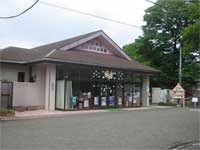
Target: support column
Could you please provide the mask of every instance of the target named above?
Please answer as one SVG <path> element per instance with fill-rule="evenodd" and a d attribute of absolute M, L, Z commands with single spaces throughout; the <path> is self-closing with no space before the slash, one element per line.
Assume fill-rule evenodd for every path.
<path fill-rule="evenodd" d="M 48 110 L 55 110 L 55 90 L 56 86 L 55 88 L 56 82 L 56 65 L 54 64 L 47 64 L 46 67 L 46 80 L 45 95 L 45 109 Z"/>
<path fill-rule="evenodd" d="M 149 80 L 149 76 L 143 76 L 142 85 L 142 105 L 145 106 L 149 106 L 149 85 L 150 87 Z"/>

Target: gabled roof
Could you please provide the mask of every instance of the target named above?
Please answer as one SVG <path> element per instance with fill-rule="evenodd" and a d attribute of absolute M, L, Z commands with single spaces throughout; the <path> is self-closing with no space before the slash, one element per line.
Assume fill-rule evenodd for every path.
<path fill-rule="evenodd" d="M 101 30 L 93 32 L 92 32 L 85 34 L 74 37 L 60 41 L 51 43 L 49 44 L 44 45 L 33 48 L 32 50 L 39 51 L 43 51 L 48 52 L 54 49 L 58 49 L 57 50 L 62 48 L 68 45 L 73 44 L 73 43 L 78 41 L 82 39 L 84 39 L 88 37 L 97 33 L 101 32 Z"/>
<path fill-rule="evenodd" d="M 8 47 L 1 50 L 0 51 L 0 60 L 15 61 L 31 61 L 41 59 L 45 57 L 49 53 L 55 49 L 59 50 L 61 48 L 67 45 L 69 45 L 82 39 L 87 38 L 87 37 L 95 34 L 99 32 L 101 32 L 101 30 L 97 31 L 89 33 L 74 37 L 64 40 L 47 44 L 30 49 L 28 49 L 17 47 Z"/>
<path fill-rule="evenodd" d="M 2 50 L 0 50 L 0 62 L 13 63 L 26 64 L 35 62 L 46 61 L 50 61 L 81 64 L 100 66 L 122 69 L 133 70 L 137 71 L 155 73 L 159 71 L 150 67 L 137 63 L 130 59 L 130 57 L 126 55 L 118 45 L 102 31 L 100 30 L 101 31 L 97 31 L 82 35 L 74 37 L 69 39 L 56 42 L 37 47 L 31 49 L 27 49 L 16 47 L 9 47 Z M 118 55 L 113 55 L 113 56 L 91 52 L 86 52 L 72 49 L 74 48 L 78 45 L 100 36 L 113 46 L 113 48 L 117 50 Z"/>
<path fill-rule="evenodd" d="M 122 58 L 111 55 L 106 55 L 98 53 L 89 52 L 85 53 L 84 51 L 77 51 L 79 50 L 71 51 L 60 51 L 58 50 L 56 51 L 47 57 L 46 56 L 46 60 L 50 60 L 56 62 L 62 62 L 76 64 L 80 64 L 94 66 L 98 66 L 111 68 L 127 70 L 142 72 L 153 73 L 160 72 L 157 70 L 152 68 L 138 63 L 134 61 L 130 61 Z"/>

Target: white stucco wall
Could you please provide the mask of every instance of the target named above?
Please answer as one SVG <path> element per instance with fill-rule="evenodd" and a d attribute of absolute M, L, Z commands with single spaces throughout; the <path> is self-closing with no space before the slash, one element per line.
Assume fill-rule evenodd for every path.
<path fill-rule="evenodd" d="M 161 88 L 152 88 L 152 103 L 157 103 L 161 102 Z"/>
<path fill-rule="evenodd" d="M 1 69 L 0 80 L 5 79 L 13 82 L 17 82 L 18 78 L 18 72 L 25 72 L 25 81 L 29 81 L 29 71 L 28 66 L 24 65 L 8 64 L 1 64 Z"/>
<path fill-rule="evenodd" d="M 45 97 L 45 109 L 48 110 L 55 110 L 55 95 L 56 97 L 55 93 L 56 85 L 55 87 L 56 83 L 56 65 L 54 64 L 46 64 L 46 82 Z"/>
<path fill-rule="evenodd" d="M 142 87 L 142 105 L 145 106 L 149 106 L 149 93 L 150 95 L 149 91 L 150 92 L 149 88 L 150 84 L 149 80 L 149 76 L 143 76 Z"/>
<path fill-rule="evenodd" d="M 44 100 L 42 98 L 42 93 L 38 87 L 41 86 L 37 83 L 20 82 L 14 82 L 13 85 L 13 106 L 44 106 Z"/>
<path fill-rule="evenodd" d="M 25 82 L 14 82 L 13 85 L 13 105 L 14 107 L 19 106 L 44 106 L 45 104 L 45 91 L 46 69 L 45 65 L 41 64 L 40 65 L 36 65 L 36 69 L 37 75 L 36 81 L 35 83 Z"/>

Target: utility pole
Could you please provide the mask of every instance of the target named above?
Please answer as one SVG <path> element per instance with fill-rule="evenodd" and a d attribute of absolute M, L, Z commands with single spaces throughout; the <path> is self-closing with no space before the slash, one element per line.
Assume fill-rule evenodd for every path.
<path fill-rule="evenodd" d="M 182 48 L 180 44 L 179 55 L 179 83 L 181 86 L 182 82 Z"/>

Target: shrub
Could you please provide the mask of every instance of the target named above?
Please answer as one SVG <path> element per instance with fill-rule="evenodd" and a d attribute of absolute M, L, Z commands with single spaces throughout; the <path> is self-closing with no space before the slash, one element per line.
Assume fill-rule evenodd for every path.
<path fill-rule="evenodd" d="M 9 109 L 0 109 L 0 116 L 14 116 L 15 114 L 15 110 Z"/>
<path fill-rule="evenodd" d="M 187 101 L 186 103 L 186 107 L 194 108 L 194 103 L 190 102 L 192 101 Z M 200 103 L 196 103 L 196 108 L 200 108 Z"/>
<path fill-rule="evenodd" d="M 160 106 L 176 106 L 176 104 L 168 103 L 161 102 L 157 104 Z"/>
<path fill-rule="evenodd" d="M 6 79 L 1 79 L 3 80 L 0 80 L 2 83 L 7 83 L 12 82 Z"/>

